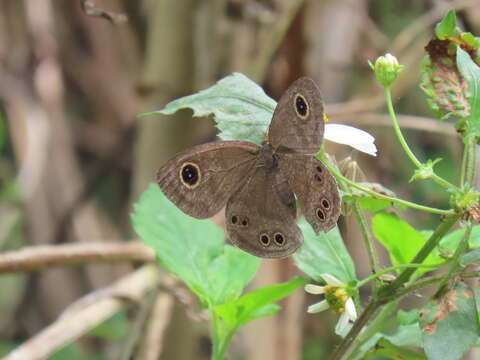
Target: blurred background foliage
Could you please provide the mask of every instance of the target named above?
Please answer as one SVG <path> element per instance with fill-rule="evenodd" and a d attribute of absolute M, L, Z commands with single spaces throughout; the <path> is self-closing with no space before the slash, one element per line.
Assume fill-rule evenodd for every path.
<path fill-rule="evenodd" d="M 413 168 L 398 146 L 385 113 L 382 88 L 376 83 L 366 61 L 390 51 L 407 67 L 392 88 L 401 125 L 406 129 L 405 133 L 419 159 L 444 158 L 437 166 L 438 174 L 455 182 L 462 148 L 450 123 L 435 120 L 419 87 L 420 63 L 425 54 L 424 47 L 433 36 L 434 24 L 451 8 L 456 8 L 460 26 L 476 35 L 480 34 L 480 4 L 476 1 L 418 0 L 155 0 L 132 1 L 124 0 L 71 1 L 49 0 L 1 0 L 0 13 L 0 252 L 31 245 L 130 241 L 133 237 L 129 219 L 132 204 L 153 180 L 156 169 L 178 150 L 216 138 L 211 119 L 192 119 L 189 110 L 168 117 L 137 119 L 137 114 L 162 108 L 168 101 L 201 90 L 233 71 L 242 72 L 263 86 L 268 94 L 277 99 L 293 80 L 303 75 L 311 76 L 321 87 L 330 121 L 350 124 L 369 131 L 377 138 L 378 158 L 355 154 L 348 148 L 326 144 L 327 151 L 340 160 L 351 154 L 360 164 L 368 180 L 380 183 L 396 192 L 399 197 L 445 209 L 448 199 L 431 181 L 408 184 Z M 82 295 L 103 287 L 132 270 L 132 265 L 87 265 L 75 268 L 53 269 L 31 274 L 1 275 L 0 280 L 0 356 L 56 319 L 66 307 Z M 275 317 L 254 321 L 231 346 L 238 359 L 318 359 L 329 353 L 338 340 L 332 331 L 332 315 L 306 316 L 306 304 L 313 302 L 299 291 L 282 302 L 283 310 Z M 52 359 L 116 359 L 132 330 L 132 318 L 138 309 L 131 307 L 56 354 Z M 161 359 L 207 359 L 210 345 L 205 325 L 191 313 L 199 310 L 178 302 L 172 310 Z M 257 287 L 287 280 L 298 272 L 289 260 L 264 261 L 253 285 Z M 362 278 L 369 268 L 355 223 L 344 218 L 339 225 Z M 419 229 L 432 227 L 430 216 L 410 212 L 409 222 Z"/>

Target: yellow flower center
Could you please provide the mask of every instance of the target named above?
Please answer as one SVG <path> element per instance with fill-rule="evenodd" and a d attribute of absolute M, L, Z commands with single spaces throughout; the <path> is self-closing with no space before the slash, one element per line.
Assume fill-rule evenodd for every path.
<path fill-rule="evenodd" d="M 324 288 L 325 293 L 325 297 L 330 307 L 334 312 L 339 313 L 343 313 L 345 310 L 345 304 L 349 297 L 345 289 L 340 287 L 330 286 L 332 285 L 326 285 Z"/>

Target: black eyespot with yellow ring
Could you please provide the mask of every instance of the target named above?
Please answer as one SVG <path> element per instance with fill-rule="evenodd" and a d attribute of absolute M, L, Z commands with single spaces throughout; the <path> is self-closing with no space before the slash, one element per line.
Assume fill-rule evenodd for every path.
<path fill-rule="evenodd" d="M 198 165 L 192 162 L 186 162 L 182 164 L 179 173 L 179 178 L 183 185 L 189 189 L 193 189 L 200 184 L 201 177 L 201 173 L 200 169 Z"/>
<path fill-rule="evenodd" d="M 307 119 L 309 115 L 309 105 L 305 97 L 298 93 L 294 96 L 294 108 L 297 115 L 302 119 Z"/>

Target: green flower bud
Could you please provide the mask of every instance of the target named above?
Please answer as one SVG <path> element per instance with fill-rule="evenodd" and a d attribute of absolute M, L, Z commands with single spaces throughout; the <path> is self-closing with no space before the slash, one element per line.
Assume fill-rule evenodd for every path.
<path fill-rule="evenodd" d="M 396 79 L 399 72 L 403 70 L 404 66 L 398 64 L 398 60 L 391 54 L 387 53 L 386 55 L 380 57 L 376 59 L 374 66 L 369 60 L 369 65 L 375 73 L 377 80 L 385 87 L 390 86 Z"/>

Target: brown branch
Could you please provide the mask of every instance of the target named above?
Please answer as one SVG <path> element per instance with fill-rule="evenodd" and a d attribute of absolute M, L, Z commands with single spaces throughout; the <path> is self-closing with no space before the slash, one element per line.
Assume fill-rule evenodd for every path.
<path fill-rule="evenodd" d="M 2 253 L 0 256 L 0 273 L 23 272 L 39 270 L 52 267 L 81 265 L 87 263 L 93 262 L 100 263 L 127 262 L 150 262 L 155 260 L 154 250 L 138 242 L 131 242 L 129 243 L 90 243 L 72 244 L 52 246 L 47 245 L 41 246 L 26 247 L 16 251 Z"/>
<path fill-rule="evenodd" d="M 52 354 L 65 345 L 74 341 L 93 328 L 110 317 L 116 312 L 125 306 L 125 302 L 113 296 L 106 298 L 102 298 L 97 302 L 67 316 L 63 316 L 52 324 L 8 354 L 2 360 L 26 359 L 33 360 L 48 358 Z M 145 266 L 120 280 L 107 289 L 113 293 L 118 293 L 129 294 L 129 298 L 142 298 L 151 290 L 159 285 L 160 274 L 156 266 L 152 265 L 145 265 Z"/>
<path fill-rule="evenodd" d="M 122 23 L 128 21 L 127 15 L 121 13 L 117 13 L 109 11 L 96 7 L 93 1 L 89 0 L 81 0 L 81 7 L 85 14 L 89 16 L 103 18 L 109 21 L 113 24 L 117 24 Z"/>
<path fill-rule="evenodd" d="M 159 294 L 156 299 L 146 327 L 144 335 L 141 341 L 141 346 L 139 346 L 139 351 L 135 358 L 138 360 L 154 360 L 159 359 L 164 347 L 165 332 L 172 316 L 174 304 L 172 296 L 165 294 Z"/>

